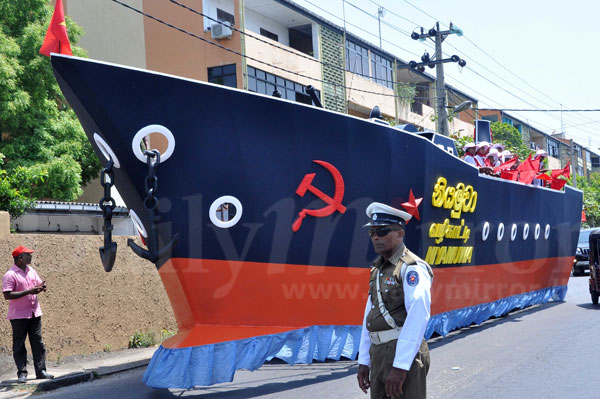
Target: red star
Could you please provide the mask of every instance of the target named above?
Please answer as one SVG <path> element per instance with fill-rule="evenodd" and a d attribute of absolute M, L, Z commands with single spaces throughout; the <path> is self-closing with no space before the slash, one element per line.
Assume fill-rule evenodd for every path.
<path fill-rule="evenodd" d="M 411 188 L 410 190 L 409 197 L 409 201 L 401 204 L 406 210 L 406 212 L 410 214 L 418 220 L 420 220 L 420 218 L 418 208 L 423 199 L 424 198 L 420 198 L 416 199 L 415 198 Z"/>

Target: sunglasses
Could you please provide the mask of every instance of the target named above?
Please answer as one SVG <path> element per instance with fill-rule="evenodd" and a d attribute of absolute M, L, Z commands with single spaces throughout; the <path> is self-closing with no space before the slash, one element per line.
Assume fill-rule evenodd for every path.
<path fill-rule="evenodd" d="M 376 236 L 381 238 L 387 236 L 391 231 L 395 231 L 399 230 L 398 228 L 394 228 L 386 227 L 388 228 L 369 229 L 369 236 L 372 237 L 376 235 Z"/>

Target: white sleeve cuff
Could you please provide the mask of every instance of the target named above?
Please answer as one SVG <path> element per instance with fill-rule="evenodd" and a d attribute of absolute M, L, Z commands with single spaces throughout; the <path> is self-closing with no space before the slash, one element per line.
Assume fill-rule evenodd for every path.
<path fill-rule="evenodd" d="M 393 364 L 393 367 L 398 368 L 409 371 L 416 355 L 420 347 L 421 342 L 417 343 L 405 340 L 399 339 L 397 342 L 396 353 Z"/>
<path fill-rule="evenodd" d="M 360 341 L 359 348 L 358 364 L 370 366 L 370 352 L 369 354 L 371 343 L 369 333 L 366 327 L 366 320 L 367 316 L 370 311 L 372 305 L 371 300 L 369 295 L 365 308 L 365 312 L 364 315 Z"/>

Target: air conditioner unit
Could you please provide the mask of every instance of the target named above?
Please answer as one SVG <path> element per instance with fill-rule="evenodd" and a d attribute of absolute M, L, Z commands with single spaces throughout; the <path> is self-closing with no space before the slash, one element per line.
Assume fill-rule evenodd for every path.
<path fill-rule="evenodd" d="M 232 31 L 230 27 L 225 24 L 221 23 L 216 23 L 211 25 L 211 38 L 216 39 L 231 38 L 232 34 Z"/>

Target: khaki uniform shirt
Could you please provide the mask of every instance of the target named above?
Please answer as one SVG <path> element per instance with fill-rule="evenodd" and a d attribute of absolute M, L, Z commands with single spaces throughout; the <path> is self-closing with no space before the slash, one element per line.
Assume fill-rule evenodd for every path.
<path fill-rule="evenodd" d="M 378 257 L 374 264 L 371 275 L 368 300 L 366 305 L 359 351 L 359 364 L 370 365 L 369 349 L 371 344 L 368 332 L 373 331 L 379 331 L 388 330 L 392 328 L 385 320 L 379 308 L 376 284 L 376 279 L 379 279 L 382 299 L 386 308 L 398 326 L 402 327 L 396 347 L 396 355 L 394 361 L 394 367 L 409 370 L 413 360 L 420 347 L 430 315 L 431 295 L 430 291 L 433 277 L 433 272 L 428 264 L 409 251 L 403 245 L 384 263 L 382 256 Z"/>

